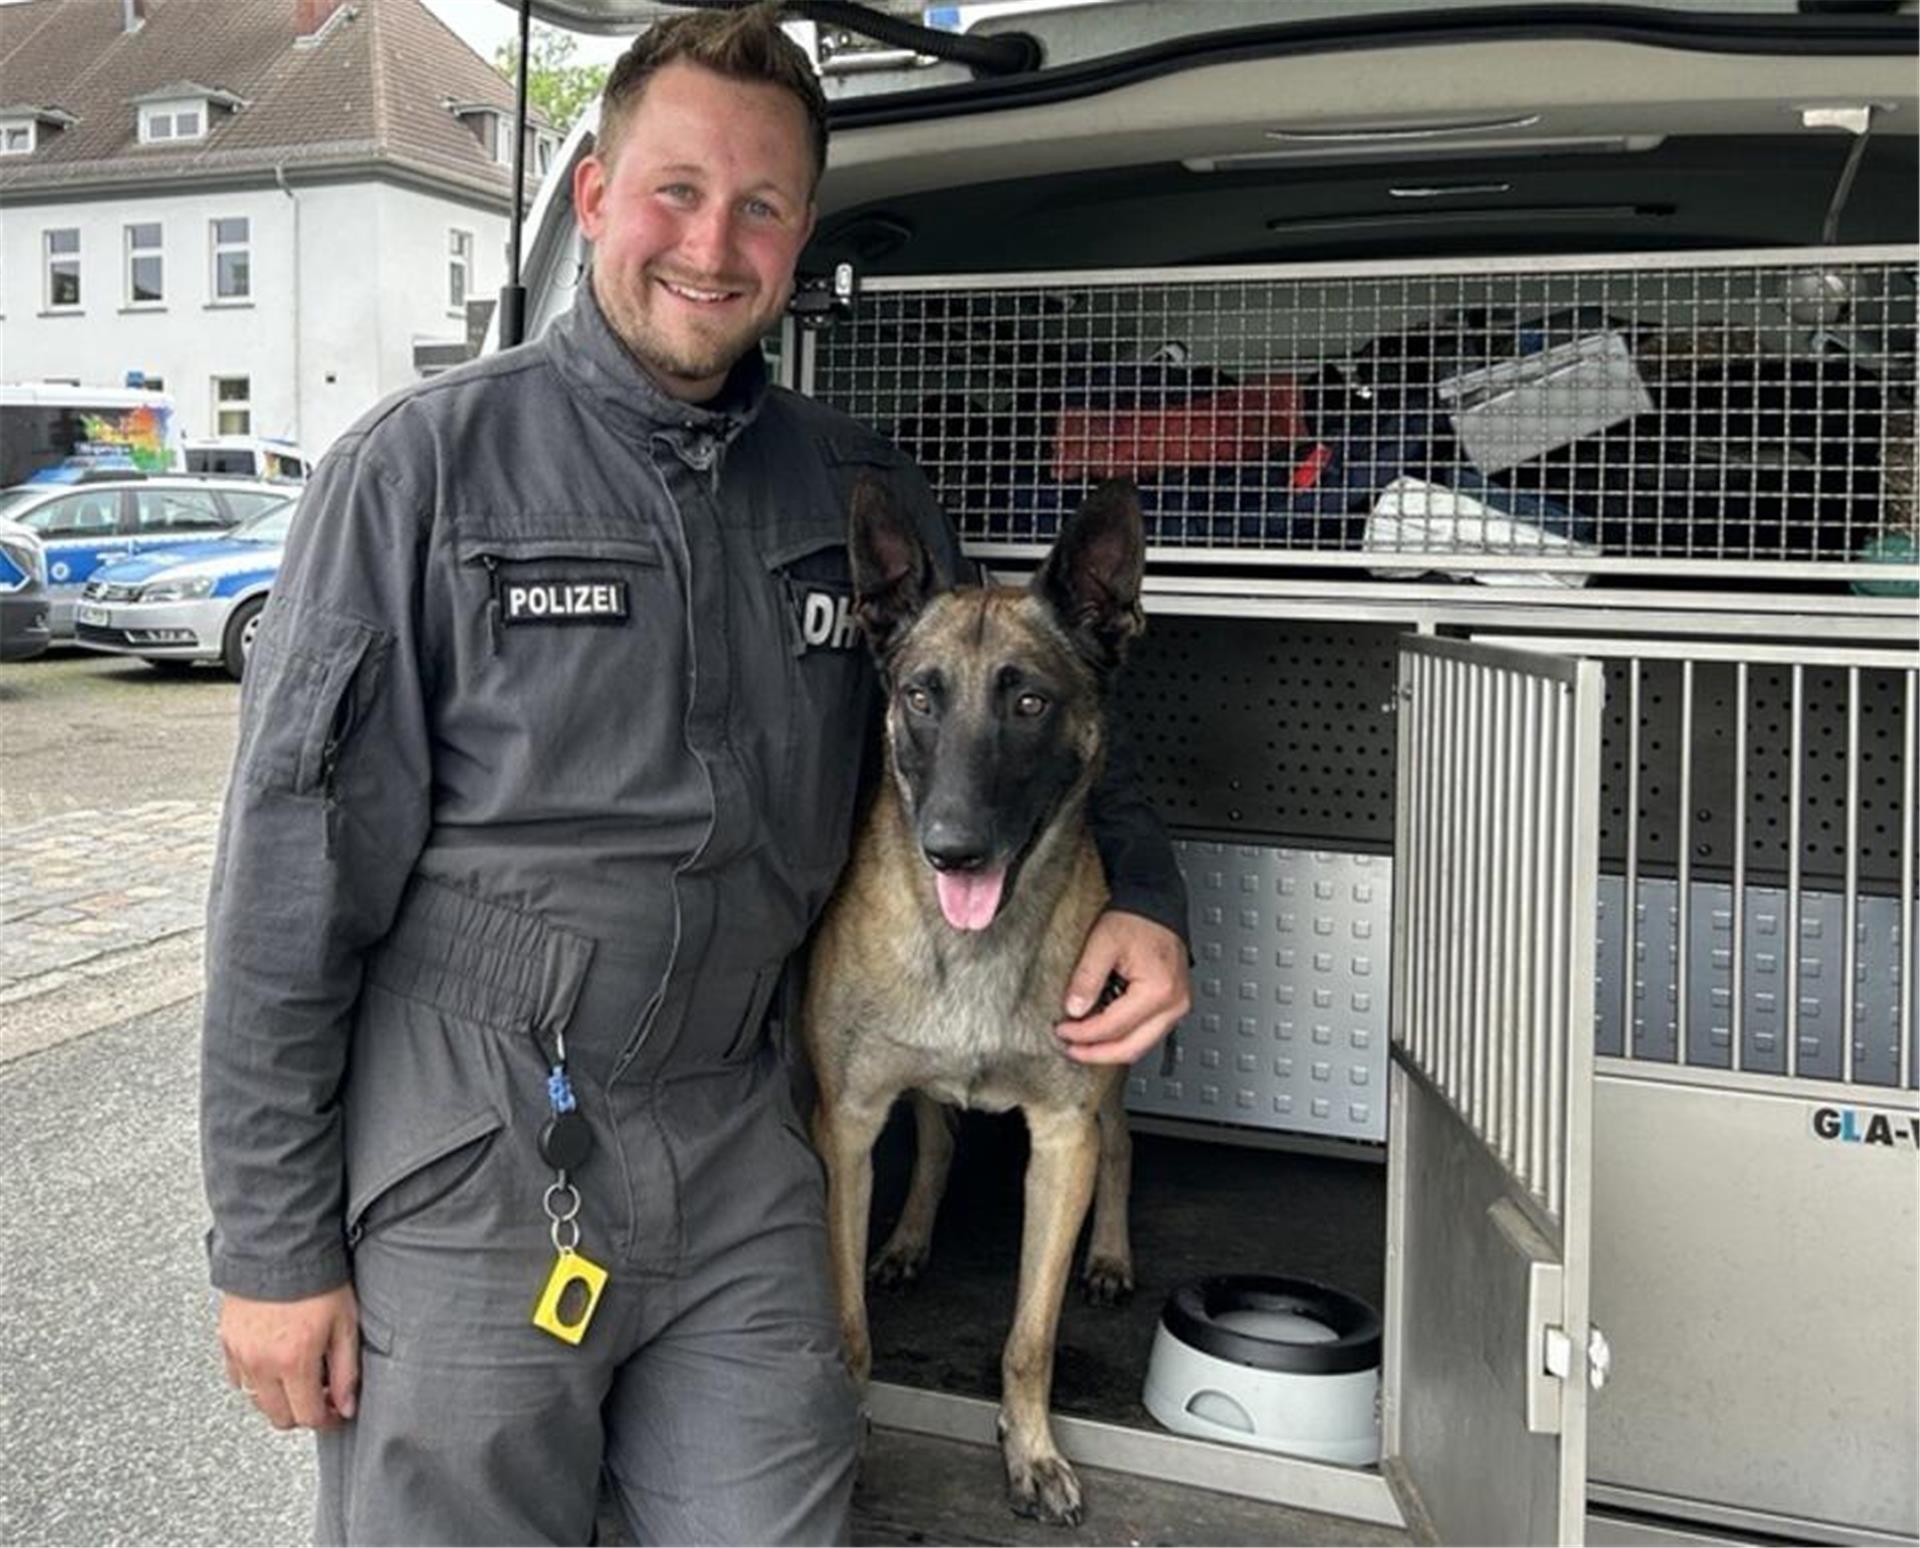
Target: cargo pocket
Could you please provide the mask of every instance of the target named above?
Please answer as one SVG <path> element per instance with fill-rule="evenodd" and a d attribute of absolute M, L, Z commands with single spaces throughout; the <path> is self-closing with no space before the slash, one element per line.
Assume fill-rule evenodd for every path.
<path fill-rule="evenodd" d="M 545 1068 L 532 1034 L 550 1040 L 569 1021 L 591 961 L 593 943 L 530 912 L 417 876 L 410 883 L 392 930 L 368 960 L 343 1101 L 349 1241 L 460 1203 L 462 1228 L 481 1235 L 509 1201 L 488 1185 L 500 1156 L 515 1149 L 513 1095 L 544 1092 Z"/>
<path fill-rule="evenodd" d="M 723 1057 L 725 1063 L 741 1062 L 754 1056 L 758 1050 L 758 1034 L 765 1021 L 771 1000 L 784 968 L 784 962 L 763 969 L 754 978 L 743 1016 L 735 1028 L 729 1047 Z"/>
<path fill-rule="evenodd" d="M 778 1117 L 780 1129 L 805 1155 L 823 1187 L 828 1180 L 825 1162 L 789 1098 L 783 1094 L 778 1100 Z"/>
<path fill-rule="evenodd" d="M 349 1244 L 357 1244 L 363 1237 L 453 1199 L 484 1170 L 506 1124 L 499 1112 L 489 1110 L 475 1115 L 391 1165 L 392 1176 L 371 1178 L 349 1203 L 345 1220 Z"/>
<path fill-rule="evenodd" d="M 238 765 L 246 782 L 256 789 L 302 796 L 325 794 L 340 750 L 377 685 L 391 636 L 317 601 L 275 592 L 269 603 L 243 688 L 244 710 Z"/>

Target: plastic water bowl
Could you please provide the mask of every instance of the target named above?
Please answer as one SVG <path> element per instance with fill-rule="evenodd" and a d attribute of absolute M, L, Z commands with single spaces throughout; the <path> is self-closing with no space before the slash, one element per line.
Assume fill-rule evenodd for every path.
<path fill-rule="evenodd" d="M 1378 1313 L 1357 1298 L 1311 1281 L 1277 1276 L 1216 1276 L 1177 1289 L 1167 1301 L 1155 1332 L 1143 1402 L 1157 1421 L 1173 1432 L 1348 1465 L 1371 1465 L 1379 1458 L 1378 1408 L 1381 1329 Z"/>

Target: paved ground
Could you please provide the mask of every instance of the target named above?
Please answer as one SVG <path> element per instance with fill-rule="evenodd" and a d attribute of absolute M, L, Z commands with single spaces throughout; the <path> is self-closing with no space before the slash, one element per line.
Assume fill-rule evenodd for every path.
<path fill-rule="evenodd" d="M 0 1061 L 51 1045 L 113 1015 L 130 1016 L 198 991 L 200 931 L 223 784 L 232 753 L 238 688 L 214 670 L 164 675 L 136 661 L 75 651 L 0 669 L 0 821 L 8 838 L 0 863 Z"/>
<path fill-rule="evenodd" d="M 274 1434 L 223 1385 L 200 1241 L 204 1223 L 197 1163 L 196 1060 L 202 919 L 219 797 L 232 747 L 237 687 L 214 672 L 164 676 L 136 662 L 67 651 L 0 669 L 0 953 L 0 1198 L 0 1276 L 7 1312 L 0 1327 L 0 1543 L 297 1543 L 311 1538 L 311 1443 Z"/>

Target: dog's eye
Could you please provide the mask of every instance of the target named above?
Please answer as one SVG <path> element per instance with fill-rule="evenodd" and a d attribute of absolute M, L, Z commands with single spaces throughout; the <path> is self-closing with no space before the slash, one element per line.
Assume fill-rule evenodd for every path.
<path fill-rule="evenodd" d="M 1036 693 L 1028 692 L 1020 695 L 1015 704 L 1016 715 L 1028 718 L 1036 717 L 1044 713 L 1048 706 L 1048 701 L 1042 696 Z"/>
<path fill-rule="evenodd" d="M 923 687 L 909 687 L 904 690 L 903 696 L 907 705 L 912 712 L 923 715 L 931 713 L 933 707 L 931 696 Z"/>

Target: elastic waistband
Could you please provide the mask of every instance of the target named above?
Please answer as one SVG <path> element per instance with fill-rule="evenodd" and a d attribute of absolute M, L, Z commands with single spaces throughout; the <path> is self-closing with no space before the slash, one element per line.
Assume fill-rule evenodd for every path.
<path fill-rule="evenodd" d="M 569 1023 L 595 951 L 594 941 L 556 926 L 536 914 L 464 892 L 426 877 L 412 878 L 391 931 L 368 962 L 368 979 L 382 988 L 436 1005 L 455 1015 L 507 1030 L 528 1030 L 549 1034 Z"/>

